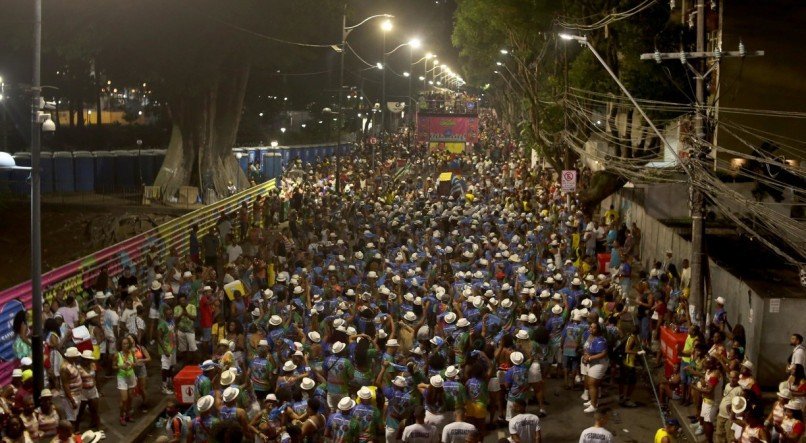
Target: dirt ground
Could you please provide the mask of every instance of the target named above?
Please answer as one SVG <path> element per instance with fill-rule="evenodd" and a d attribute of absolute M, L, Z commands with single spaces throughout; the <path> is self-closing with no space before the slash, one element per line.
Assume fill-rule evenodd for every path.
<path fill-rule="evenodd" d="M 46 272 L 156 226 L 185 211 L 179 210 L 154 209 L 139 206 L 127 200 L 107 198 L 101 202 L 67 203 L 45 201 L 42 206 L 41 218 L 42 246 L 42 270 Z M 5 201 L 0 203 L 0 291 L 30 279 L 30 203 L 26 201 Z"/>

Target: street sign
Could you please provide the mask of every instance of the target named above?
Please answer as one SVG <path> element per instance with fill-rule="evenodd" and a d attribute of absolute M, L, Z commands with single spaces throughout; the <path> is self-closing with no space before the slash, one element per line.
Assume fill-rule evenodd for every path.
<path fill-rule="evenodd" d="M 371 145 L 376 145 L 378 141 L 376 137 L 371 137 L 369 141 Z"/>
<path fill-rule="evenodd" d="M 570 193 L 576 192 L 577 170 L 563 170 L 561 174 L 561 188 L 563 192 Z"/>

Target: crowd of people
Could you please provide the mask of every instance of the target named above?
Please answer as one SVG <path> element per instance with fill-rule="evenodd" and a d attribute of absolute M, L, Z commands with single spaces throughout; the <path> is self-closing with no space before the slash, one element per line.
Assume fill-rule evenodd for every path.
<path fill-rule="evenodd" d="M 479 112 L 479 98 L 464 92 L 446 91 L 433 91 L 421 94 L 418 100 L 418 108 L 422 111 L 442 113 L 469 114 L 473 114 Z"/>
<path fill-rule="evenodd" d="M 618 407 L 637 407 L 632 397 L 641 372 L 664 357 L 651 355 L 663 325 L 688 332 L 681 366 L 658 384 L 661 402 L 675 399 L 698 406 L 695 416 L 710 441 L 798 441 L 803 432 L 804 352 L 801 336 L 794 336 L 788 378 L 767 418 L 745 351 L 741 327 L 730 327 L 721 304 L 704 331 L 692 323 L 687 305 L 686 264 L 679 273 L 671 254 L 648 270 L 637 270 L 641 230 L 626 226 L 615 208 L 591 217 L 562 194 L 554 172 L 532 167 L 529 156 L 515 149 L 499 161 L 468 155 L 462 163 L 468 185 L 461 195 L 439 193 L 434 181 L 447 159 L 419 148 L 409 153 L 402 173 L 393 162 L 371 168 L 369 148 L 360 147 L 342 163 L 344 194 L 335 193 L 332 160 L 299 167 L 307 173 L 283 180 L 282 192 L 248 203 L 204 232 L 191 230 L 187 255 L 172 249 L 165 258 L 150 253 L 144 266 L 111 277 L 105 271 L 85 294 L 59 293 L 49 302 L 45 322 L 46 387 L 35 408 L 32 393 L 31 343 L 25 315 L 16 317 L 14 350 L 21 364 L 0 396 L 4 442 L 24 442 L 45 437 L 67 442 L 80 427 L 99 428 L 98 378 L 114 377 L 119 394 L 119 426 L 133 422 L 136 406 L 146 411 L 153 402 L 147 395 L 148 368 L 159 364 L 163 395 L 174 396 L 172 376 L 185 365 L 201 366 L 191 407 L 171 403 L 160 439 L 172 442 L 479 442 L 500 427 L 512 442 L 542 442 L 541 420 L 552 413 L 545 400 L 546 379 L 580 393 L 579 410 L 593 415 L 594 426 L 581 431 L 580 443 L 612 442 L 602 384 L 618 384 Z M 484 141 L 492 146 L 511 144 L 494 120 L 486 118 Z M 674 443 L 680 423 L 670 417 L 654 441 Z"/>

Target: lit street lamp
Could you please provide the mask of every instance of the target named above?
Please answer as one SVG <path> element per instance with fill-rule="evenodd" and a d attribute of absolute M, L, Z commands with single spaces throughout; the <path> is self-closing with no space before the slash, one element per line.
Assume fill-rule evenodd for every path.
<path fill-rule="evenodd" d="M 342 41 L 340 47 L 340 78 L 338 96 L 339 111 L 341 111 L 344 82 L 344 66 L 347 38 L 352 31 L 373 19 L 383 17 L 388 18 L 381 27 L 387 27 L 391 31 L 392 24 L 390 20 L 393 16 L 389 14 L 374 15 L 367 18 L 355 25 L 348 27 L 346 21 L 346 2 L 343 15 L 342 32 Z M 341 139 L 342 111 L 338 114 L 337 129 L 336 164 L 336 191 L 339 195 L 342 189 L 341 184 Z M 323 123 L 320 119 L 319 124 Z"/>

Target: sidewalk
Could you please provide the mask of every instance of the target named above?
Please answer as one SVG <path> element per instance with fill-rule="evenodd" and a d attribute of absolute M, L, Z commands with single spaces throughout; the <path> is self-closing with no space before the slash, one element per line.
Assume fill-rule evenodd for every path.
<path fill-rule="evenodd" d="M 154 423 L 159 415 L 164 411 L 168 401 L 171 397 L 161 393 L 161 380 L 159 362 L 159 356 L 155 360 L 152 353 L 152 360 L 148 366 L 148 377 L 146 385 L 146 394 L 150 409 L 144 413 L 140 411 L 141 400 L 138 396 L 133 402 L 133 422 L 123 426 L 119 423 L 119 404 L 120 396 L 117 389 L 115 378 L 105 378 L 102 374 L 98 378 L 98 382 L 100 394 L 99 410 L 101 427 L 106 434 L 106 442 L 135 442 L 146 441 L 145 436 L 154 429 Z M 89 424 L 88 417 L 82 421 L 80 431 L 82 432 L 88 429 Z"/>

